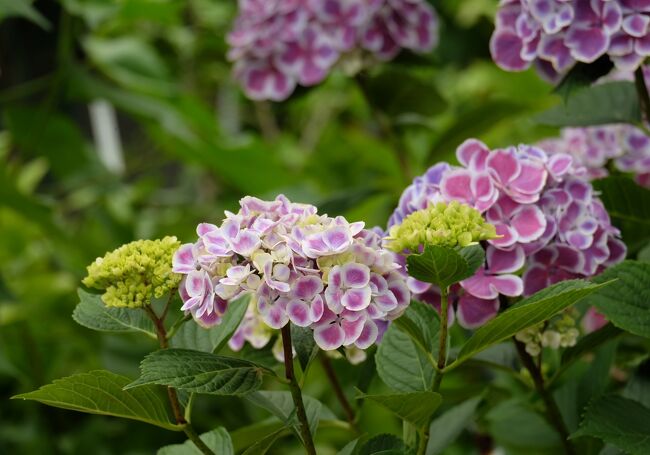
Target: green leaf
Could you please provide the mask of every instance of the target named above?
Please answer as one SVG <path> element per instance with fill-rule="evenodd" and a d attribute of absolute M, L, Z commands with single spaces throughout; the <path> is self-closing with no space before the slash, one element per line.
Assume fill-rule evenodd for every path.
<path fill-rule="evenodd" d="M 548 319 L 557 313 L 567 308 L 593 292 L 609 284 L 610 283 L 595 284 L 580 280 L 571 280 L 558 283 L 539 292 L 523 300 L 478 329 L 470 339 L 462 346 L 457 359 L 453 365 L 457 365 L 479 352 L 514 335 L 525 328 L 538 324 Z"/>
<path fill-rule="evenodd" d="M 385 384 L 394 390 L 402 392 L 413 392 L 430 390 L 435 372 L 429 357 L 419 349 L 414 341 L 395 324 L 391 324 L 380 343 L 375 357 L 378 374 Z"/>
<path fill-rule="evenodd" d="M 450 409 L 435 419 L 431 424 L 429 428 L 429 440 L 427 445 L 426 454 L 429 455 L 439 454 L 457 438 L 470 420 L 474 415 L 476 410 L 483 397 L 475 397 L 464 402 Z"/>
<path fill-rule="evenodd" d="M 594 188 L 600 192 L 599 196 L 607 209 L 614 225 L 622 230 L 622 236 L 628 246 L 632 250 L 636 250 L 646 245 L 650 237 L 650 190 L 643 188 L 627 177 L 619 176 L 613 176 L 593 182 Z"/>
<path fill-rule="evenodd" d="M 572 434 L 571 438 L 582 436 L 593 436 L 613 445 L 633 455 L 645 455 L 650 453 L 650 410 L 639 403 L 619 396 L 609 395 L 595 400 L 587 406 L 583 420 L 578 431 Z"/>
<path fill-rule="evenodd" d="M 438 334 L 440 325 L 438 313 L 431 305 L 413 300 L 403 315 L 394 321 L 397 326 L 410 337 L 424 353 L 431 355 L 436 355 L 438 348 Z"/>
<path fill-rule="evenodd" d="M 552 126 L 585 126 L 615 123 L 637 123 L 641 121 L 640 111 L 637 92 L 634 83 L 626 81 L 618 81 L 593 86 L 576 91 L 567 101 L 536 116 L 536 120 L 542 124 Z"/>
<path fill-rule="evenodd" d="M 255 444 L 254 443 L 262 440 L 281 429 L 287 433 L 290 432 L 283 423 L 272 417 L 265 419 L 243 427 L 238 428 L 230 433 L 232 440 L 234 449 L 236 453 L 240 453 Z"/>
<path fill-rule="evenodd" d="M 421 281 L 434 284 L 441 288 L 446 288 L 453 284 L 473 275 L 477 268 L 483 263 L 484 257 L 483 249 L 478 245 L 469 246 L 459 250 L 454 248 L 444 247 L 432 245 L 426 245 L 423 253 L 410 255 L 407 258 L 407 267 L 409 275 Z"/>
<path fill-rule="evenodd" d="M 277 183 L 282 181 L 286 188 L 295 181 L 295 174 L 287 170 L 277 153 L 272 153 L 271 146 L 260 139 L 253 137 L 235 142 L 223 136 L 210 110 L 188 98 L 161 98 L 119 88 L 98 79 L 78 66 L 69 71 L 68 87 L 72 90 L 71 96 L 84 100 L 102 98 L 143 121 L 155 143 L 168 153 L 181 158 L 188 163 L 198 163 L 218 173 L 225 183 L 232 185 L 240 192 L 248 194 L 260 194 L 277 190 Z"/>
<path fill-rule="evenodd" d="M 467 277 L 474 275 L 474 274 L 478 268 L 484 265 L 485 261 L 485 252 L 482 246 L 477 244 L 464 247 L 459 249 L 458 252 L 466 261 L 468 265 Z"/>
<path fill-rule="evenodd" d="M 146 315 L 142 309 L 121 308 L 109 307 L 105 306 L 101 299 L 100 295 L 88 293 L 82 289 L 78 289 L 78 294 L 80 302 L 75 308 L 71 317 L 79 324 L 93 330 L 108 332 L 141 332 L 153 338 L 156 338 L 155 330 L 152 322 Z"/>
<path fill-rule="evenodd" d="M 246 396 L 247 400 L 256 405 L 265 409 L 279 419 L 297 435 L 301 436 L 298 427 L 299 423 L 295 414 L 295 408 L 290 392 L 266 391 L 259 391 Z M 330 410 L 323 406 L 321 402 L 314 398 L 303 394 L 303 401 L 312 436 L 315 435 L 321 417 L 328 418 L 335 418 Z"/>
<path fill-rule="evenodd" d="M 516 455 L 541 455 L 562 453 L 561 443 L 557 433 L 538 412 L 534 411 L 527 403 L 521 402 L 516 399 L 511 399 L 502 402 L 491 408 L 485 416 L 489 433 L 498 445 L 504 447 L 506 453 Z"/>
<path fill-rule="evenodd" d="M 268 451 L 278 438 L 282 436 L 287 430 L 283 427 L 279 429 L 261 439 L 256 441 L 243 452 L 243 455 L 264 455 Z"/>
<path fill-rule="evenodd" d="M 299 327 L 291 323 L 291 334 L 292 344 L 304 375 L 311 361 L 315 358 L 319 351 L 318 347 L 314 341 L 313 330 L 307 327 Z"/>
<path fill-rule="evenodd" d="M 385 69 L 373 77 L 361 79 L 362 89 L 374 107 L 390 117 L 397 117 L 409 115 L 415 115 L 423 117 L 429 117 L 443 111 L 446 106 L 446 102 L 440 94 L 435 84 L 417 77 L 411 72 L 402 69 L 393 68 Z"/>
<path fill-rule="evenodd" d="M 134 91 L 163 95 L 173 94 L 175 88 L 170 81 L 169 70 L 166 66 L 164 61 L 154 48 L 144 40 L 133 35 L 113 38 L 101 38 L 92 36 L 84 41 L 84 48 L 90 58 L 106 75 L 120 84 Z"/>
<path fill-rule="evenodd" d="M 170 341 L 172 348 L 183 348 L 206 352 L 219 352 L 225 345 L 236 330 L 245 314 L 249 303 L 250 295 L 245 295 L 229 303 L 227 311 L 223 315 L 221 323 L 208 329 L 204 328 L 197 324 L 191 321 L 182 325 Z"/>
<path fill-rule="evenodd" d="M 358 397 L 375 402 L 388 409 L 404 420 L 418 427 L 428 424 L 430 418 L 435 411 L 440 405 L 442 401 L 442 396 L 437 393 L 429 391 L 379 395 L 367 395 L 363 394 Z"/>
<path fill-rule="evenodd" d="M 360 440 L 360 438 L 356 438 L 348 443 L 339 451 L 338 451 L 336 455 L 353 455 L 359 444 Z"/>
<path fill-rule="evenodd" d="M 204 352 L 181 349 L 167 349 L 154 352 L 146 356 L 141 365 L 141 377 L 128 385 L 126 389 L 152 384 L 166 385 L 191 392 L 220 395 L 244 395 L 259 389 L 262 383 L 262 377 L 264 373 L 271 373 L 268 369 L 257 364 L 245 360 L 221 356 Z"/>
<path fill-rule="evenodd" d="M 45 30 L 49 30 L 52 26 L 45 17 L 31 5 L 32 2 L 25 0 L 0 0 L 0 21 L 5 18 L 15 16 L 24 18 L 35 23 Z"/>
<path fill-rule="evenodd" d="M 578 90 L 592 85 L 596 81 L 610 72 L 614 65 L 606 55 L 591 63 L 587 63 L 577 62 L 562 79 L 553 91 L 563 96 L 564 102 Z"/>
<path fill-rule="evenodd" d="M 650 337 L 650 263 L 631 261 L 624 261 L 599 275 L 591 280 L 597 283 L 602 283 L 614 279 L 618 279 L 614 283 L 598 291 L 588 298 L 588 302 L 596 307 L 614 325 L 624 330 L 640 336 Z"/>
<path fill-rule="evenodd" d="M 44 386 L 35 391 L 18 395 L 11 398 L 37 401 L 55 407 L 94 414 L 113 416 L 141 421 L 170 430 L 181 430 L 181 428 L 173 423 L 167 398 L 158 387 L 148 386 L 126 391 L 122 389 L 131 381 L 127 378 L 104 370 L 98 370 L 87 373 L 83 373 L 56 380 L 52 383 Z"/>
<path fill-rule="evenodd" d="M 646 376 L 642 375 L 641 371 L 639 371 L 633 375 L 625 386 L 622 395 L 626 398 L 631 399 L 640 403 L 645 407 L 650 408 L 650 379 Z"/>
<path fill-rule="evenodd" d="M 50 109 L 21 107 L 4 108 L 3 117 L 5 128 L 11 132 L 12 142 L 21 149 L 25 156 L 36 156 L 46 158 L 54 175 L 61 177 L 68 177 L 82 174 L 87 175 L 93 160 L 87 143 L 83 133 L 76 122 L 68 117 Z"/>
<path fill-rule="evenodd" d="M 380 434 L 367 441 L 361 448 L 358 455 L 404 455 L 407 449 L 407 448 L 403 441 L 398 437 L 391 434 Z"/>
<path fill-rule="evenodd" d="M 235 454 L 230 436 L 225 428 L 220 427 L 211 431 L 201 434 L 200 438 L 215 454 L 224 455 L 233 455 Z M 165 446 L 158 450 L 157 455 L 201 455 L 202 453 L 190 439 L 182 444 L 177 444 Z"/>

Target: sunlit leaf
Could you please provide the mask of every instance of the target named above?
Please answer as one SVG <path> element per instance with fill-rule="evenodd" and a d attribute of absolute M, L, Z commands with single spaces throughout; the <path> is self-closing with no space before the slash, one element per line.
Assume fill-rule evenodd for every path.
<path fill-rule="evenodd" d="M 86 373 L 78 374 L 57 380 L 35 391 L 18 395 L 14 399 L 34 400 L 55 407 L 94 414 L 106 415 L 141 421 L 172 430 L 182 430 L 172 422 L 171 410 L 166 396 L 160 388 L 153 386 L 147 386 L 131 390 L 122 390 L 129 383 L 131 379 L 103 370 Z"/>
<path fill-rule="evenodd" d="M 486 348 L 502 341 L 512 336 L 526 328 L 540 323 L 548 319 L 557 313 L 567 308 L 598 289 L 610 283 L 595 284 L 580 280 L 571 280 L 562 282 L 542 290 L 532 296 L 525 299 L 476 330 L 473 336 L 462 346 L 456 362 L 460 363 Z"/>
<path fill-rule="evenodd" d="M 200 435 L 200 439 L 216 454 L 223 455 L 234 455 L 234 452 L 230 436 L 225 428 L 221 427 Z M 157 455 L 201 455 L 202 453 L 190 439 L 184 443 L 165 446 L 158 450 Z"/>
<path fill-rule="evenodd" d="M 141 332 L 153 338 L 156 338 L 155 330 L 151 321 L 143 310 L 138 308 L 125 308 L 107 307 L 102 301 L 100 295 L 88 293 L 82 289 L 78 289 L 78 294 L 80 301 L 73 312 L 72 317 L 76 322 L 83 326 L 94 330 L 108 332 Z"/>
<path fill-rule="evenodd" d="M 244 395 L 259 389 L 262 383 L 262 377 L 264 373 L 271 373 L 266 368 L 245 360 L 220 356 L 208 353 L 183 349 L 168 349 L 157 351 L 147 355 L 141 364 L 141 377 L 128 385 L 127 389 L 149 384 L 160 384 L 185 390 L 189 392 L 222 395 Z"/>
<path fill-rule="evenodd" d="M 431 416 L 440 405 L 442 401 L 442 396 L 437 393 L 429 391 L 378 395 L 360 395 L 359 397 L 375 402 L 388 409 L 404 420 L 411 423 L 417 427 L 421 427 L 429 422 Z"/>

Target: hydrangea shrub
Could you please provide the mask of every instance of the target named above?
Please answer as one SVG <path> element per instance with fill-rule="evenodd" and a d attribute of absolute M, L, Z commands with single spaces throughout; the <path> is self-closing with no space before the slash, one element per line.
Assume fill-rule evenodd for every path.
<path fill-rule="evenodd" d="M 411 213 L 437 203 L 456 201 L 472 206 L 494 225 L 499 238 L 487 240 L 485 266 L 452 290 L 450 298 L 456 305 L 456 315 L 461 325 L 468 328 L 476 328 L 495 316 L 500 309 L 500 297 L 515 297 L 529 295 L 560 281 L 580 277 L 589 277 L 625 258 L 626 246 L 619 238 L 620 231 L 612 225 L 607 212 L 588 181 L 584 177 L 584 172 L 571 155 L 559 152 L 549 154 L 539 147 L 523 145 L 490 151 L 486 145 L 471 138 L 459 146 L 456 153 L 460 166 L 439 163 L 429 168 L 425 174 L 416 178 L 404 192 L 389 221 L 389 228 L 404 221 Z M 409 277 L 407 282 L 414 297 L 440 307 L 440 293 L 436 287 Z"/>
<path fill-rule="evenodd" d="M 364 228 L 364 223 L 350 223 L 343 217 L 334 218 L 317 214 L 316 206 L 292 203 L 282 195 L 273 201 L 264 201 L 249 196 L 241 200 L 239 213 L 227 213 L 226 218 L 219 226 L 205 223 L 198 225 L 198 242 L 181 246 L 175 255 L 173 271 L 185 275 L 179 291 L 184 303 L 181 310 L 189 312 L 200 325 L 207 327 L 218 324 L 230 301 L 247 292 L 253 295 L 250 312 L 231 347 L 241 347 L 241 337 L 259 346 L 267 336 L 268 331 L 254 323 L 256 314 L 270 329 L 280 329 L 289 323 L 313 329 L 315 341 L 325 351 L 353 345 L 364 350 L 379 340 L 388 322 L 403 313 L 410 300 L 409 292 L 392 253 L 381 246 L 381 238 L 378 233 Z"/>

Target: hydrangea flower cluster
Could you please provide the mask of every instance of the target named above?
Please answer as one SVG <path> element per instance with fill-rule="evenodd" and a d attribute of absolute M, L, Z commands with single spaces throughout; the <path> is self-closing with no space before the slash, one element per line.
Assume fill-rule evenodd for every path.
<path fill-rule="evenodd" d="M 437 16 L 432 7 L 424 0 L 239 0 L 239 14 L 227 39 L 230 48 L 228 58 L 235 62 L 234 73 L 242 85 L 247 96 L 252 99 L 284 100 L 291 94 L 297 85 L 310 86 L 320 83 L 328 74 L 340 57 L 357 49 L 368 51 L 381 60 L 390 60 L 403 48 L 419 52 L 429 52 L 437 42 Z"/>
<path fill-rule="evenodd" d="M 422 245 L 426 244 L 450 247 L 463 247 L 497 237 L 494 226 L 486 222 L 478 211 L 467 205 L 453 201 L 448 204 L 441 202 L 432 205 L 407 215 L 401 224 L 392 226 L 389 232 L 389 236 L 385 238 L 385 244 L 388 248 L 397 253 L 404 252 L 418 253 Z"/>
<path fill-rule="evenodd" d="M 542 141 L 539 146 L 552 154 L 569 154 L 574 157 L 575 173 L 584 175 L 589 179 L 605 178 L 609 173 L 607 166 L 611 163 L 619 171 L 631 173 L 635 176 L 635 180 L 642 186 L 650 189 L 650 138 L 640 129 L 630 125 L 616 124 L 600 126 L 562 129 L 560 137 Z"/>
<path fill-rule="evenodd" d="M 185 275 L 179 289 L 183 303 L 182 310 L 190 313 L 199 324 L 206 326 L 218 324 L 230 301 L 245 293 L 251 294 L 253 304 L 230 346 L 241 347 L 243 338 L 258 346 L 268 343 L 270 329 L 279 329 L 289 323 L 313 329 L 315 342 L 325 351 L 353 345 L 363 350 L 376 342 L 382 335 L 389 321 L 401 315 L 410 302 L 410 294 L 392 252 L 381 247 L 381 234 L 364 228 L 364 222 L 350 223 L 343 218 L 317 214 L 317 208 L 311 205 L 291 203 L 285 196 L 279 196 L 273 201 L 265 201 L 252 197 L 242 198 L 238 214 L 226 212 L 226 217 L 220 226 L 204 223 L 197 227 L 198 241 L 180 246 L 173 259 L 173 271 Z"/>
<path fill-rule="evenodd" d="M 618 68 L 632 71 L 639 67 L 645 58 L 650 55 L 650 3 L 644 0 L 501 0 L 495 23 L 496 27 L 491 39 L 490 47 L 493 58 L 500 67 L 509 71 L 525 71 L 533 62 L 541 72 L 552 79 L 565 72 L 577 62 L 591 63 L 606 53 Z"/>
<path fill-rule="evenodd" d="M 588 181 L 573 174 L 574 160 L 571 155 L 560 153 L 548 154 L 539 147 L 523 145 L 490 151 L 481 141 L 469 139 L 459 147 L 456 154 L 461 166 L 438 163 L 430 168 L 404 191 L 396 208 L 389 221 L 389 227 L 401 223 L 409 214 L 440 202 L 457 201 L 474 207 L 494 226 L 499 237 L 486 241 L 486 264 L 473 276 L 450 289 L 450 303 L 456 305 L 456 316 L 463 327 L 472 328 L 479 326 L 497 314 L 500 296 L 514 297 L 533 294 L 539 290 L 562 280 L 593 275 L 603 267 L 621 261 L 626 253 L 625 245 L 618 239 L 619 231 L 612 226 L 607 212 Z M 415 298 L 426 301 L 439 308 L 440 291 L 432 285 L 408 278 L 407 283 Z"/>
<path fill-rule="evenodd" d="M 139 240 L 124 245 L 102 257 L 98 258 L 87 267 L 88 275 L 82 281 L 84 285 L 105 291 L 102 296 L 102 300 L 106 306 L 137 308 L 149 304 L 152 297 L 160 298 L 176 288 L 179 284 L 181 276 L 172 272 L 170 265 L 174 254 L 181 243 L 174 237 L 166 236 L 161 240 Z"/>

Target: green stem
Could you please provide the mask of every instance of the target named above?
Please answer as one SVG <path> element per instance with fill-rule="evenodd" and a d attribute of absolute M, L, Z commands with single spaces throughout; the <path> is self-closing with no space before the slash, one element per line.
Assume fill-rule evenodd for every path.
<path fill-rule="evenodd" d="M 190 423 L 186 419 L 183 413 L 182 408 L 176 390 L 171 387 L 167 387 L 167 392 L 172 412 L 177 423 L 183 430 L 187 436 L 196 446 L 203 455 L 215 455 L 213 451 L 202 441 Z M 154 324 L 160 347 L 163 349 L 168 349 L 168 335 L 165 328 L 163 319 L 158 317 L 150 305 L 145 305 L 144 310 Z"/>
<path fill-rule="evenodd" d="M 317 455 L 308 422 L 300 388 L 295 376 L 293 361 L 293 352 L 291 338 L 290 323 L 287 323 L 281 330 L 283 346 L 285 373 L 286 378 L 289 382 L 289 386 L 299 422 L 299 428 L 302 441 L 308 455 Z"/>
<path fill-rule="evenodd" d="M 448 333 L 448 288 L 441 288 L 441 304 L 440 321 L 439 344 L 438 356 L 432 389 L 435 393 L 439 391 L 444 373 L 447 357 Z M 419 443 L 417 455 L 425 455 L 429 437 L 429 425 L 428 421 L 420 433 Z"/>
<path fill-rule="evenodd" d="M 417 453 L 419 455 L 425 455 L 429 437 L 429 425 L 428 422 L 424 429 L 421 430 L 419 436 L 419 441 Z"/>
<path fill-rule="evenodd" d="M 646 122 L 650 122 L 650 96 L 645 82 L 645 78 L 643 72 L 643 67 L 639 67 L 635 72 L 635 85 L 636 87 L 643 119 Z"/>
<path fill-rule="evenodd" d="M 184 323 L 192 319 L 191 313 L 180 318 L 178 318 L 170 328 L 166 336 L 167 340 L 171 340 L 174 336 L 176 333 Z"/>
<path fill-rule="evenodd" d="M 433 391 L 437 392 L 439 391 L 446 364 L 447 355 L 448 333 L 448 290 L 445 288 L 441 288 L 441 302 L 440 325 L 439 348 L 438 354 L 437 369 L 434 378 Z"/>
<path fill-rule="evenodd" d="M 547 421 L 553 426 L 560 436 L 566 455 L 577 455 L 576 450 L 569 438 L 569 433 L 559 408 L 552 395 L 546 387 L 541 369 L 536 365 L 534 360 L 526 350 L 524 344 L 513 338 L 517 351 L 523 366 L 528 370 L 533 380 L 535 388 L 543 400 L 545 407 Z"/>
<path fill-rule="evenodd" d="M 340 404 L 343 409 L 347 419 L 353 429 L 357 432 L 355 417 L 355 413 L 345 394 L 328 357 L 322 352 L 319 357 L 321 364 L 330 383 Z"/>
<path fill-rule="evenodd" d="M 195 445 L 201 452 L 202 454 L 207 455 L 215 455 L 215 453 L 201 440 L 199 435 L 194 429 L 191 424 L 188 423 L 184 425 L 183 430 L 187 436 Z"/>

